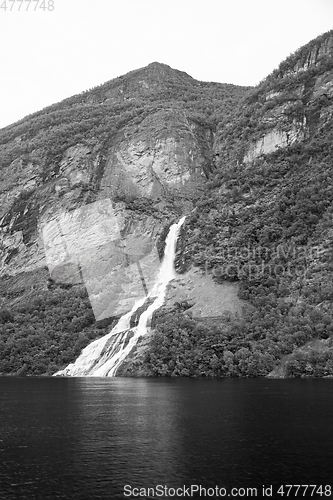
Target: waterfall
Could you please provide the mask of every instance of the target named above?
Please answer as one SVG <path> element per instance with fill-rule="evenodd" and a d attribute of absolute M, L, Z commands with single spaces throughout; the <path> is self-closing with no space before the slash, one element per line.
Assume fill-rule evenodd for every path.
<path fill-rule="evenodd" d="M 66 376 L 81 377 L 85 376 L 94 377 L 110 377 L 115 376 L 117 370 L 136 344 L 139 338 L 147 333 L 149 327 L 149 323 L 155 310 L 161 307 L 164 301 L 166 289 L 169 282 L 175 277 L 174 264 L 177 240 L 180 228 L 184 222 L 185 216 L 178 223 L 171 226 L 166 241 L 164 255 L 156 282 L 149 294 L 136 302 L 131 310 L 120 318 L 118 322 L 110 333 L 94 341 L 81 351 L 81 353 L 74 363 L 70 364 L 62 370 L 54 374 L 54 376 Z M 130 319 L 137 309 L 143 305 L 147 301 L 152 302 L 140 316 L 138 324 L 135 328 L 130 328 Z"/>

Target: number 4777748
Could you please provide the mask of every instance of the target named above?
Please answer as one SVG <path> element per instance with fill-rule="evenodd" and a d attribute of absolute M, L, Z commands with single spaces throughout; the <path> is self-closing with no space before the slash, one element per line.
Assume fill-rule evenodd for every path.
<path fill-rule="evenodd" d="M 305 484 L 299 485 L 291 485 L 285 484 L 287 485 L 281 485 L 277 490 L 277 494 L 283 497 L 285 496 L 295 498 L 299 496 L 303 496 L 312 497 L 316 494 L 316 498 L 321 497 L 332 497 L 332 487 L 329 485 L 303 485 Z"/>
<path fill-rule="evenodd" d="M 46 11 L 53 11 L 55 6 L 54 5 L 54 0 L 4 0 L 0 1 L 0 12 L 5 11 L 41 11 L 39 10 Z"/>

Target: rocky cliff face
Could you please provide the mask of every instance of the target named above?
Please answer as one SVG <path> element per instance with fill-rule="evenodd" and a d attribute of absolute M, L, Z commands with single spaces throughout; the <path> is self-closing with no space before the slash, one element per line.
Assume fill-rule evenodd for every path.
<path fill-rule="evenodd" d="M 41 228 L 54 225 L 64 214 L 98 200 L 111 200 L 119 221 L 119 231 L 123 233 L 130 225 L 140 226 L 142 233 L 155 238 L 166 224 L 178 214 L 190 210 L 198 191 L 210 174 L 212 167 L 213 132 L 210 127 L 193 120 L 181 106 L 171 102 L 169 107 L 143 111 L 142 105 L 135 117 L 117 125 L 117 130 L 111 130 L 106 140 L 95 133 L 92 138 L 88 130 L 78 143 L 75 136 L 70 139 L 74 144 L 68 147 L 64 144 L 57 155 L 53 155 L 42 144 L 55 132 L 51 126 L 47 129 L 43 126 L 35 136 L 32 129 L 40 119 L 43 124 L 53 112 L 48 110 L 41 116 L 3 130 L 2 137 L 2 163 L 0 171 L 0 275 L 32 270 L 47 264 Z M 112 82 L 102 96 L 94 94 L 83 96 L 81 100 L 89 104 L 98 102 L 106 107 L 119 105 L 119 101 L 142 100 L 154 93 L 162 92 L 170 81 L 185 85 L 194 80 L 187 75 L 163 65 L 153 64 L 148 67 Z M 56 245 L 50 232 L 47 246 Z M 15 158 L 9 162 L 8 153 L 14 151 Z M 71 110 L 64 101 L 63 109 L 70 114 Z M 72 239 L 80 238 L 72 227 Z M 139 199 L 141 204 L 141 211 L 136 210 Z M 97 228 L 95 236 L 97 242 L 99 237 Z"/>
<path fill-rule="evenodd" d="M 197 82 L 187 74 L 158 63 L 153 64 L 106 83 L 97 88 L 54 105 L 0 131 L 0 277 L 21 276 L 24 282 L 24 273 L 32 273 L 44 268 L 48 270 L 51 283 L 67 285 L 86 284 L 96 320 L 122 314 L 151 286 L 163 252 L 163 241 L 170 223 L 193 210 L 196 200 L 213 171 L 215 125 L 210 108 L 212 101 L 228 114 L 234 101 L 247 90 L 236 86 Z"/>
<path fill-rule="evenodd" d="M 218 133 L 219 139 L 219 155 L 225 159 L 236 156 L 239 162 L 249 164 L 259 157 L 264 156 L 303 142 L 325 132 L 325 127 L 329 126 L 333 113 L 333 36 L 331 32 L 319 37 L 300 49 L 286 60 L 270 75 L 245 99 L 242 107 L 239 111 L 239 117 L 229 128 L 221 127 Z M 231 156 L 225 153 L 231 150 Z"/>
<path fill-rule="evenodd" d="M 1 247 L 1 274 L 32 270 L 46 264 L 41 227 L 53 224 L 66 213 L 98 200 L 111 199 L 121 224 L 121 232 L 132 223 L 141 224 L 143 232 L 156 237 L 167 222 L 177 214 L 191 209 L 193 199 L 209 174 L 211 166 L 210 156 L 212 141 L 212 132 L 191 121 L 185 116 L 175 111 L 165 112 L 161 110 L 143 121 L 139 126 L 130 124 L 115 135 L 110 146 L 102 151 L 101 143 L 91 147 L 81 143 L 68 148 L 58 157 L 57 172 L 45 181 L 40 166 L 32 161 L 26 164 L 19 158 L 10 163 L 3 171 L 0 229 Z M 130 204 L 143 199 L 146 205 L 143 214 L 131 209 Z M 79 238 L 73 227 L 72 238 Z M 53 242 L 48 239 L 48 245 L 53 246 Z M 94 236 L 98 242 L 98 230 Z M 175 204 L 169 201 L 175 198 Z M 149 212 L 155 214 L 148 217 Z"/>
<path fill-rule="evenodd" d="M 333 53 L 333 33 L 330 32 L 313 40 L 307 45 L 298 50 L 293 56 L 289 58 L 280 65 L 279 71 L 279 75 L 283 77 L 287 74 L 296 73 L 310 69 L 317 65 L 327 57 L 331 57 Z"/>
<path fill-rule="evenodd" d="M 114 138 L 113 143 L 108 152 L 104 174 L 100 186 L 100 192 L 113 198 L 117 197 L 134 198 L 147 197 L 155 200 L 170 195 L 192 199 L 208 177 L 211 172 L 211 154 L 213 142 L 213 132 L 189 119 L 183 111 L 174 109 L 166 110 L 161 109 L 148 116 L 138 125 L 128 125 Z"/>

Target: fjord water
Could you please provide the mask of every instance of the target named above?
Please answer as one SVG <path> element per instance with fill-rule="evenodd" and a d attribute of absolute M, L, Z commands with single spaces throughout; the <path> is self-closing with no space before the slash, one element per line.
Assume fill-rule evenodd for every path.
<path fill-rule="evenodd" d="M 175 277 L 174 264 L 178 234 L 181 227 L 185 220 L 185 215 L 178 223 L 172 224 L 166 239 L 165 246 L 164 255 L 156 282 L 154 286 L 147 296 L 136 302 L 131 310 L 122 316 L 110 333 L 94 341 L 85 348 L 75 362 L 70 364 L 62 370 L 53 375 L 57 376 L 61 375 L 70 376 L 108 377 L 115 376 L 118 368 L 128 355 L 136 344 L 141 336 L 145 335 L 148 330 L 148 324 L 154 312 L 163 305 L 166 289 L 169 282 Z M 147 301 L 153 301 L 141 315 L 137 326 L 130 329 L 130 320 L 134 313 Z"/>
<path fill-rule="evenodd" d="M 258 498 L 263 485 L 298 484 L 332 484 L 333 442 L 333 380 L 305 380 L 225 379 L 221 380 L 193 379 L 59 378 L 0 378 L 0 499 L 58 500 L 124 499 L 124 485 L 147 488 L 162 485 L 174 488 L 194 484 L 206 487 L 258 487 Z M 326 498 L 316 495 L 311 498 Z M 283 498 L 277 494 L 272 498 Z"/>

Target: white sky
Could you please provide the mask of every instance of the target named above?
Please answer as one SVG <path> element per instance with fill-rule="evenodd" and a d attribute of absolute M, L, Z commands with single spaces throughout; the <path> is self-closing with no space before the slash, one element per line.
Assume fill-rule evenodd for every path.
<path fill-rule="evenodd" d="M 42 2 L 7 1 L 7 11 L 0 9 L 0 128 L 46 106 L 155 61 L 167 64 L 172 67 L 186 72 L 198 80 L 247 85 L 255 85 L 266 76 L 292 52 L 320 34 L 333 28 L 333 0 L 54 0 L 54 11 L 38 9 Z M 5 4 L 0 0 L 0 7 Z"/>

